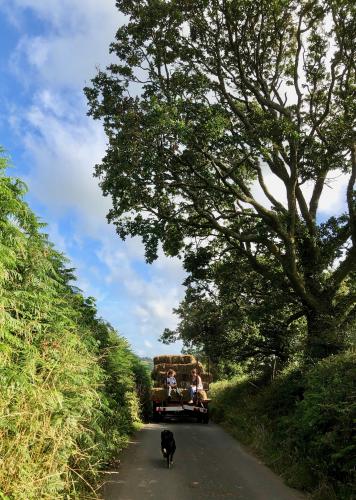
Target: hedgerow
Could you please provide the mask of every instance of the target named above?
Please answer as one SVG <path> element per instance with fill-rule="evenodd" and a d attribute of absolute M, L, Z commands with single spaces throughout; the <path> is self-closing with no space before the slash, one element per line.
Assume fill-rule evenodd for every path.
<path fill-rule="evenodd" d="M 355 487 L 355 473 L 356 439 L 353 431 L 356 418 L 356 354 L 350 351 L 342 354 L 324 359 L 304 372 L 296 368 L 287 370 L 281 374 L 269 385 L 260 385 L 260 381 L 242 377 L 229 381 L 216 382 L 211 388 L 212 412 L 215 421 L 222 423 L 236 438 L 253 449 L 269 465 L 282 475 L 290 485 L 311 492 L 313 497 L 321 500 L 334 499 L 352 499 L 352 492 Z"/>
<path fill-rule="evenodd" d="M 129 434 L 140 424 L 144 395 L 149 385 L 149 377 L 125 340 L 109 325 L 97 317 L 94 299 L 86 299 L 73 284 L 74 276 L 65 257 L 56 251 L 43 232 L 43 226 L 22 198 L 27 190 L 23 183 L 6 175 L 7 160 L 1 156 L 0 161 L 0 497 L 19 500 L 86 497 L 94 497 L 99 472 L 126 444 Z"/>

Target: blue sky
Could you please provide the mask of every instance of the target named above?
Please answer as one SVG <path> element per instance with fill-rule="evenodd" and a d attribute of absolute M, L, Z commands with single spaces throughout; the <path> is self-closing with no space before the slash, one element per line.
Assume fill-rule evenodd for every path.
<path fill-rule="evenodd" d="M 37 215 L 48 224 L 47 231 L 54 244 L 70 258 L 78 276 L 78 285 L 86 294 L 96 297 L 100 315 L 114 325 L 130 342 L 135 352 L 142 355 L 180 351 L 180 343 L 170 347 L 162 345 L 157 339 L 165 327 L 175 327 L 177 319 L 172 312 L 183 296 L 184 273 L 179 260 L 162 256 L 152 265 L 146 265 L 144 258 L 144 250 L 140 241 L 135 239 L 122 242 L 107 223 L 105 216 L 110 206 L 110 200 L 103 197 L 92 174 L 95 163 L 99 162 L 105 151 L 105 137 L 100 125 L 86 116 L 87 107 L 82 89 L 95 74 L 98 67 L 104 68 L 110 59 L 108 49 L 117 28 L 123 21 L 112 0 L 0 0 L 1 28 L 0 58 L 1 66 L 0 91 L 0 143 L 6 150 L 13 164 L 10 174 L 22 177 L 29 186 L 28 202 Z"/>
<path fill-rule="evenodd" d="M 143 247 L 139 239 L 120 241 L 106 221 L 110 200 L 103 198 L 93 174 L 94 165 L 101 160 L 105 150 L 105 138 L 101 125 L 86 116 L 87 108 L 82 89 L 95 74 L 98 67 L 104 68 L 110 60 L 109 47 L 117 28 L 124 20 L 112 0 L 0 0 L 1 28 L 0 59 L 1 67 L 0 90 L 0 143 L 7 151 L 14 166 L 12 173 L 25 179 L 30 189 L 27 199 L 33 209 L 42 220 L 48 223 L 47 231 L 55 245 L 69 257 L 77 270 L 78 284 L 85 294 L 96 297 L 100 315 L 114 325 L 130 342 L 135 352 L 142 355 L 180 351 L 180 344 L 165 347 L 157 339 L 165 327 L 175 328 L 176 318 L 171 311 L 182 299 L 184 274 L 179 260 L 162 256 L 151 266 L 145 264 Z M 319 221 L 339 213 L 345 208 L 346 177 L 336 172 L 328 181 L 320 201 Z M 265 171 L 265 182 L 269 188 L 281 201 L 285 200 L 285 188 L 271 172 Z M 253 189 L 256 198 L 265 204 L 264 194 L 255 185 Z M 311 186 L 306 185 L 302 187 L 307 197 L 311 192 Z"/>

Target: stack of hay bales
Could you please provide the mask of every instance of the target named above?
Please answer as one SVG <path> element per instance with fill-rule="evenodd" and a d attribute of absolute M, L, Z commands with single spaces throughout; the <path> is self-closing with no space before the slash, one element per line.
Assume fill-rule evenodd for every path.
<path fill-rule="evenodd" d="M 211 378 L 210 374 L 206 373 L 202 364 L 192 355 L 160 355 L 153 358 L 154 366 L 152 373 L 152 377 L 154 384 L 151 395 L 153 400 L 159 401 L 163 401 L 167 399 L 167 390 L 166 385 L 167 371 L 172 368 L 176 373 L 175 377 L 177 381 L 178 388 L 181 390 L 183 401 L 187 401 L 189 398 L 189 393 L 188 389 L 190 385 L 191 375 L 192 369 L 196 369 L 202 380 L 203 384 L 204 390 L 198 391 L 198 394 L 201 399 L 207 399 L 207 395 L 206 391 L 209 387 L 209 382 L 211 382 Z M 172 395 L 175 395 L 174 391 Z"/>

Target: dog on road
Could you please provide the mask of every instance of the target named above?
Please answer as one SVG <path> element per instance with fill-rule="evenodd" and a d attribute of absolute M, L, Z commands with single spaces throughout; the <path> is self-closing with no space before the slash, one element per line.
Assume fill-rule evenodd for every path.
<path fill-rule="evenodd" d="M 167 463 L 167 467 L 170 468 L 173 463 L 173 456 L 176 450 L 176 445 L 174 437 L 173 432 L 172 432 L 168 430 L 163 430 L 161 433 L 161 450 L 164 458 L 166 459 Z"/>

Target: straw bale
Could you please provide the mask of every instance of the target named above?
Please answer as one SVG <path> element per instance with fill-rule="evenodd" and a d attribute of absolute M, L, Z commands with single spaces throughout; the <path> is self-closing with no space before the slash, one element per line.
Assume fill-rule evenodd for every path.
<path fill-rule="evenodd" d="M 165 383 L 167 376 L 167 372 L 163 371 L 155 371 L 151 373 L 154 380 L 162 380 L 162 383 Z M 178 383 L 178 380 L 184 382 L 189 382 L 191 378 L 191 373 L 184 373 L 176 372 L 175 376 Z M 213 380 L 211 373 L 204 373 L 204 372 L 199 374 L 201 378 L 202 382 L 212 382 Z"/>
<path fill-rule="evenodd" d="M 204 390 L 199 390 L 198 393 L 198 398 L 202 400 L 204 400 L 208 399 L 207 392 Z"/>
<path fill-rule="evenodd" d="M 157 372 L 155 371 L 152 373 L 153 377 L 152 375 L 153 380 L 158 381 L 160 381 L 163 386 L 166 382 L 167 377 L 167 373 L 164 371 L 159 371 Z M 184 382 L 189 382 L 191 377 L 190 373 L 176 373 L 175 377 L 177 381 L 177 383 Z"/>
<path fill-rule="evenodd" d="M 168 399 L 168 393 L 167 389 L 161 387 L 159 388 L 152 388 L 151 391 L 151 398 L 152 400 L 165 401 Z M 182 389 L 181 392 L 183 401 L 187 401 L 189 397 L 189 391 L 186 389 Z M 172 391 L 171 397 L 171 401 L 180 401 L 180 397 L 177 395 L 175 391 Z"/>
<path fill-rule="evenodd" d="M 197 369 L 199 373 L 203 373 L 203 367 L 201 363 L 199 362 L 191 362 L 193 363 L 188 363 L 184 364 L 180 363 L 164 363 L 156 364 L 154 367 L 154 372 L 166 372 L 170 369 L 173 369 L 176 373 L 177 374 L 190 374 L 191 370 L 195 368 Z"/>
<path fill-rule="evenodd" d="M 185 364 L 197 362 L 194 356 L 192 355 L 161 355 L 153 358 L 154 365 L 163 364 L 167 363 L 170 364 Z"/>
<path fill-rule="evenodd" d="M 191 375 L 190 370 L 182 373 L 179 368 L 176 372 L 175 378 L 179 387 L 184 387 L 189 386 L 191 379 Z M 166 384 L 167 372 L 163 370 L 154 370 L 152 373 L 152 377 L 155 386 L 163 386 Z M 212 378 L 211 374 L 200 372 L 200 375 L 205 389 L 208 385 L 208 384 L 212 382 Z"/>
<path fill-rule="evenodd" d="M 151 391 L 151 399 L 154 400 L 165 400 L 167 397 L 167 390 L 164 388 L 160 387 L 158 388 L 152 388 Z"/>
<path fill-rule="evenodd" d="M 178 388 L 189 388 L 191 384 L 189 379 L 185 380 L 177 376 L 177 378 L 176 376 Z M 165 377 L 164 377 L 154 380 L 154 387 L 157 388 L 165 388 Z M 209 389 L 209 382 L 203 382 L 203 387 L 205 390 Z"/>

